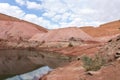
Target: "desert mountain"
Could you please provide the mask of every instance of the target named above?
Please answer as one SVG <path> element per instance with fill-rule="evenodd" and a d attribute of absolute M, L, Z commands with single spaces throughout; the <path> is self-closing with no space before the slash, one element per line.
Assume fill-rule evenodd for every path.
<path fill-rule="evenodd" d="M 79 41 L 81 40 L 85 41 L 89 40 L 93 40 L 92 37 L 87 34 L 78 28 L 76 27 L 68 27 L 70 28 L 66 28 L 56 29 L 48 31 L 48 33 L 44 33 L 40 34 L 39 33 L 33 36 L 30 40 L 41 41 L 52 42 L 57 41 L 55 42 L 60 41 L 68 41 L 72 38 L 73 38 Z"/>
<path fill-rule="evenodd" d="M 47 29 L 44 28 L 35 24 L 33 24 L 29 22 L 15 18 L 7 15 L 1 14 L 0 15 L 0 39 L 16 41 L 17 40 L 28 40 L 30 38 L 34 35 L 38 33 L 42 33 L 47 32 Z"/>
<path fill-rule="evenodd" d="M 111 39 L 119 35 L 120 33 L 120 20 L 116 21 L 115 21 L 100 25 L 99 27 L 91 27 L 93 26 L 80 27 L 80 29 L 81 29 L 88 34 L 93 37 L 98 41 L 102 42 L 106 42 Z"/>
<path fill-rule="evenodd" d="M 94 27 L 90 26 L 91 27 L 87 26 L 89 27 L 82 27 L 79 29 L 81 29 L 87 33 L 88 34 L 94 37 L 98 37 L 109 36 L 113 35 L 118 34 L 120 33 L 120 20 L 116 21 L 110 22 L 109 23 L 103 24 L 98 27 Z"/>

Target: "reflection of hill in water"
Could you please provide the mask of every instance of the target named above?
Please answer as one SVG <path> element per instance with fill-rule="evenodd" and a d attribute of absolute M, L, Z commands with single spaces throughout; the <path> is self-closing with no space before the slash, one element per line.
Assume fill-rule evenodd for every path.
<path fill-rule="evenodd" d="M 48 66 L 52 68 L 57 68 L 55 67 L 66 65 L 64 64 L 69 63 L 70 58 L 69 57 L 64 55 L 60 55 L 59 53 L 50 52 L 46 51 L 37 51 L 21 50 L 0 50 L 0 78 L 4 76 L 5 78 L 9 75 L 13 75 L 12 76 L 25 73 L 31 71 L 36 70 L 34 69 L 41 68 L 39 67 L 46 65 L 44 66 Z"/>

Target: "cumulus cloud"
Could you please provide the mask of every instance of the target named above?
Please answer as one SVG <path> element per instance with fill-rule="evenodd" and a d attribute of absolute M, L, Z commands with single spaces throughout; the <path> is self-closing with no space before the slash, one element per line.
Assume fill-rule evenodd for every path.
<path fill-rule="evenodd" d="M 41 5 L 45 5 L 43 7 L 45 11 L 47 12 L 43 13 L 43 17 L 44 16 L 51 19 L 51 21 L 56 22 L 61 26 L 63 27 L 72 26 L 83 26 L 88 24 L 88 20 L 89 22 L 89 24 L 92 25 L 96 26 L 102 23 L 102 21 L 96 21 L 96 17 L 93 18 L 92 16 L 95 14 L 97 14 L 97 10 L 92 8 L 86 7 L 82 7 L 85 5 L 82 5 L 83 1 L 84 0 L 76 0 L 78 1 L 70 0 L 66 1 L 60 0 L 44 0 Z"/>
<path fill-rule="evenodd" d="M 35 23 L 39 25 L 43 26 L 50 29 L 50 28 L 59 27 L 57 25 L 53 24 L 51 24 L 49 20 L 47 20 L 42 17 L 40 17 L 34 14 L 27 14 L 21 9 L 17 6 L 14 6 L 7 3 L 0 3 L 0 7 L 1 5 L 0 9 L 0 13 L 2 13 L 12 16 L 25 20 L 29 21 L 30 22 Z M 51 27 L 51 25 L 52 25 L 52 26 Z M 49 26 L 49 27 L 48 28 L 48 26 Z"/>
<path fill-rule="evenodd" d="M 29 9 L 36 9 L 37 10 L 42 9 L 42 5 L 37 3 L 38 2 L 35 2 L 27 0 L 15 0 L 16 2 L 17 3 L 22 6 L 24 5 L 25 6 Z"/>
<path fill-rule="evenodd" d="M 27 8 L 30 9 L 42 9 L 42 6 L 39 4 L 35 2 L 27 1 L 26 2 Z"/>
<path fill-rule="evenodd" d="M 103 21 L 104 22 L 114 20 L 120 19 L 120 13 L 119 15 L 120 9 L 119 10 L 120 6 L 119 3 L 120 5 L 120 0 L 110 0 L 112 1 L 106 0 L 102 1 L 96 0 L 95 1 L 94 3 L 90 3 L 90 7 L 96 10 L 97 10 L 98 13 L 95 14 L 96 20 Z"/>
<path fill-rule="evenodd" d="M 17 3 L 21 5 L 25 5 L 25 0 L 15 0 L 16 2 Z"/>
<path fill-rule="evenodd" d="M 9 5 L 11 4 L 5 3 L 0 3 L 0 7 L 1 5 L 0 9 L 0 13 L 2 13 L 13 16 L 19 18 L 23 18 L 23 17 L 25 14 L 26 13 L 19 8 L 20 7 L 14 6 Z"/>
<path fill-rule="evenodd" d="M 112 1 L 106 0 L 72 0 L 33 0 L 35 1 L 29 0 L 15 0 L 18 4 L 25 7 L 29 10 L 38 10 L 40 12 L 42 10 L 44 10 L 45 11 L 39 14 L 42 16 L 37 16 L 37 14 L 26 14 L 25 11 L 21 10 L 19 7 L 15 6 L 14 10 L 12 5 L 7 4 L 7 8 L 8 7 L 12 8 L 13 11 L 7 10 L 10 8 L 6 9 L 5 10 L 5 5 L 2 6 L 4 6 L 2 10 L 2 12 L 9 14 L 14 14 L 19 17 L 32 22 L 39 24 L 48 28 L 57 28 L 61 27 L 76 26 L 86 26 L 88 25 L 93 26 L 97 26 L 103 23 L 111 21 L 120 19 L 120 13 L 119 15 L 120 9 L 120 0 L 110 0 Z M 19 13 L 23 14 L 20 17 Z M 15 13 L 13 12 L 15 11 Z M 23 16 L 25 17 L 22 17 Z"/>
<path fill-rule="evenodd" d="M 39 25 L 45 26 L 45 27 L 50 29 L 54 27 L 58 27 L 59 26 L 49 23 L 51 22 L 47 20 L 42 17 L 39 17 L 33 14 L 26 14 L 23 19 L 29 21 L 29 22 L 33 22 Z M 52 25 L 52 26 L 51 27 L 51 25 Z M 49 26 L 49 27 L 48 28 L 48 26 Z"/>

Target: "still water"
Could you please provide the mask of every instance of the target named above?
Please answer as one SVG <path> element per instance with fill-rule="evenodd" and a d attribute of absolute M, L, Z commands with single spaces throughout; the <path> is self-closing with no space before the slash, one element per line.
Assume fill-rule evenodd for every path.
<path fill-rule="evenodd" d="M 6 80 L 33 80 L 34 78 L 42 76 L 44 74 L 45 74 L 52 69 L 56 68 L 60 66 L 62 66 L 70 62 L 71 58 L 71 57 L 59 54 L 54 52 L 44 51 L 39 51 L 23 50 L 0 50 L 0 80 L 2 80 L 6 78 L 10 77 L 10 78 Z M 11 76 L 15 76 L 16 77 L 12 77 L 11 79 Z"/>
<path fill-rule="evenodd" d="M 43 66 L 45 67 L 42 67 L 33 71 L 19 75 L 17 75 L 13 77 L 12 77 L 4 80 L 39 80 L 42 76 L 46 74 L 50 71 L 53 70 L 47 66 Z"/>

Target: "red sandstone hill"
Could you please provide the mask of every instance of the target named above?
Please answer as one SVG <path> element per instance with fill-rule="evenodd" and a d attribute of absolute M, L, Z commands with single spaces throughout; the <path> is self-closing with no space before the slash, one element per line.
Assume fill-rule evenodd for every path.
<path fill-rule="evenodd" d="M 109 23 L 103 24 L 98 27 L 90 27 L 92 26 L 88 27 L 90 26 L 86 27 L 82 27 L 79 29 L 81 29 L 87 33 L 88 34 L 94 37 L 99 37 L 108 36 L 112 36 L 118 34 L 120 34 L 120 20 L 116 21 L 110 22 Z"/>
<path fill-rule="evenodd" d="M 78 28 L 76 27 L 68 27 L 70 28 L 66 28 L 56 29 L 48 31 L 48 33 L 44 33 L 40 34 L 39 33 L 33 36 L 30 40 L 31 41 L 44 41 L 48 42 L 61 41 L 68 41 L 72 38 L 76 39 L 77 40 L 83 40 L 85 41 L 89 40 L 93 40 L 93 38 Z"/>
<path fill-rule="evenodd" d="M 71 37 L 75 37 L 73 38 L 80 40 L 85 40 L 85 41 L 89 40 L 96 41 L 105 42 L 115 37 L 120 34 L 120 21 L 118 20 L 119 21 L 114 21 L 109 23 L 103 24 L 98 27 L 86 26 L 88 27 L 80 27 L 80 29 L 76 27 L 68 28 L 55 29 L 53 30 L 48 31 L 48 33 L 38 34 L 34 35 L 30 40 L 31 41 L 44 41 L 49 42 L 53 41 L 51 42 L 58 41 L 68 41 Z"/>
<path fill-rule="evenodd" d="M 42 33 L 47 32 L 47 29 L 44 28 L 35 24 L 33 24 L 29 22 L 15 18 L 4 14 L 0 14 L 0 39 L 9 40 L 15 40 L 13 41 L 18 40 L 27 40 L 33 36 L 34 35 L 38 33 Z"/>
<path fill-rule="evenodd" d="M 98 41 L 105 42 L 114 37 L 118 34 L 120 33 L 120 21 L 116 21 L 101 25 L 99 25 L 101 26 L 96 28 L 94 27 L 81 27 L 80 29 L 75 27 L 69 28 L 65 28 L 50 30 L 49 31 L 46 29 L 42 27 L 32 23 L 22 20 L 9 16 L 2 14 L 0 14 L 0 39 L 14 40 L 18 40 L 22 39 L 23 40 L 27 40 L 29 39 L 31 41 L 44 41 L 48 42 L 65 41 L 69 41 L 69 39 L 73 37 L 74 38 L 77 40 L 90 41 Z M 46 33 L 43 32 L 48 32 Z M 95 38 L 92 38 L 93 37 Z"/>
<path fill-rule="evenodd" d="M 97 40 L 95 41 L 106 42 L 111 39 L 119 35 L 120 33 L 120 20 L 116 21 L 115 21 L 100 25 L 99 27 L 91 27 L 93 26 L 80 27 L 81 31 L 82 30 L 91 36 L 93 37 L 95 37 L 93 38 Z"/>

